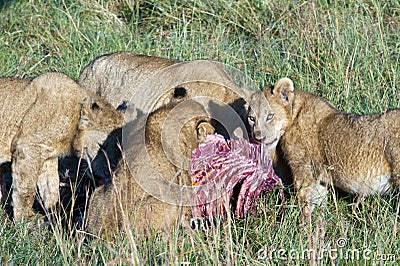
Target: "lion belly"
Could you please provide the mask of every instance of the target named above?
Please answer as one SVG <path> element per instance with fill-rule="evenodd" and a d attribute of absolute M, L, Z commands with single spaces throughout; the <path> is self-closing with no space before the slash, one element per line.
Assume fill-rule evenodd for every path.
<path fill-rule="evenodd" d="M 377 194 L 384 194 L 388 192 L 390 188 L 391 184 L 391 178 L 390 174 L 386 174 L 382 175 L 369 177 L 362 176 L 362 177 L 351 179 L 346 179 L 346 182 L 334 182 L 335 186 L 336 186 L 345 191 L 352 194 L 368 195 Z"/>

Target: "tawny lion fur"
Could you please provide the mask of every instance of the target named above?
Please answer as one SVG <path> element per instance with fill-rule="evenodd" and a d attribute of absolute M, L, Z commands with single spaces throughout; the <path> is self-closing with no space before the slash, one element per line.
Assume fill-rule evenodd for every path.
<path fill-rule="evenodd" d="M 139 55 L 128 52 L 118 52 L 98 57 L 87 66 L 81 72 L 78 83 L 98 95 L 111 104 L 115 108 L 120 108 L 131 101 L 133 96 L 137 100 L 141 100 L 134 96 L 141 89 L 145 89 L 141 86 L 149 79 L 161 75 L 162 71 L 168 69 L 168 75 L 165 75 L 160 84 L 148 89 L 155 91 L 163 90 L 160 98 L 155 101 L 152 111 L 171 103 L 200 96 L 208 97 L 208 104 L 205 100 L 206 109 L 213 118 L 224 112 L 229 112 L 226 105 L 229 104 L 246 124 L 244 103 L 250 93 L 247 89 L 239 88 L 235 83 L 232 78 L 221 65 L 211 61 L 203 61 L 198 65 L 193 66 L 186 68 L 192 62 L 181 62 L 153 56 Z M 231 119 L 225 115 L 226 124 L 232 124 L 232 129 L 225 132 L 221 129 L 217 129 L 221 134 L 228 135 L 237 134 L 238 131 L 234 133 L 234 129 L 240 127 L 241 121 L 235 117 Z M 188 81 L 177 85 L 171 88 L 164 88 L 165 84 L 176 83 L 175 81 L 180 81 L 183 76 L 193 76 L 193 80 Z M 191 74 L 193 70 L 197 74 Z M 242 126 L 241 130 L 247 130 Z M 149 99 L 143 99 L 145 102 Z"/>
<path fill-rule="evenodd" d="M 103 142 L 109 133 L 122 125 L 123 119 L 122 114 L 117 111 L 94 94 L 86 90 L 65 75 L 58 73 L 46 73 L 32 80 L 28 80 L 12 78 L 0 78 L 1 115 L 0 120 L 1 125 L 0 154 L 0 164 L 12 160 L 13 195 L 12 193 L 14 220 L 31 217 L 34 213 L 32 209 L 37 186 L 44 203 L 45 207 L 49 209 L 55 206 L 59 199 L 58 158 L 76 152 L 79 156 L 85 149 L 90 156 L 94 157 L 99 149 L 98 144 Z"/>
<path fill-rule="evenodd" d="M 268 88 L 262 90 L 268 102 L 267 108 L 272 120 L 267 123 L 275 125 L 274 132 L 281 132 L 280 146 L 293 174 L 294 184 L 298 192 L 298 197 L 301 203 L 306 204 L 305 213 L 310 213 L 315 205 L 324 205 L 327 194 L 327 186 L 331 184 L 349 193 L 365 196 L 377 193 L 386 193 L 391 190 L 393 186 L 398 186 L 400 170 L 400 110 L 394 110 L 379 114 L 359 115 L 343 113 L 334 108 L 331 104 L 322 98 L 307 92 L 295 89 L 291 80 L 286 77 L 278 81 L 272 89 Z"/>
<path fill-rule="evenodd" d="M 137 183 L 138 177 L 135 175 L 144 161 L 149 159 L 156 170 L 166 180 L 179 184 L 190 185 L 191 181 L 189 172 L 172 163 L 164 150 L 174 149 L 171 145 L 177 146 L 185 157 L 190 158 L 191 152 L 197 147 L 199 142 L 208 134 L 212 134 L 214 130 L 210 123 L 206 112 L 200 104 L 194 102 L 187 111 L 197 110 L 198 115 L 183 125 L 178 136 L 169 134 L 168 129 L 165 136 L 176 141 L 163 144 L 162 132 L 165 128 L 164 122 L 176 104 L 169 105 L 161 108 L 150 114 L 146 123 L 146 133 L 145 138 L 146 150 L 138 153 L 137 163 L 128 167 L 125 160 L 121 161 L 116 171 L 114 181 L 96 189 L 90 201 L 87 217 L 87 231 L 96 235 L 112 235 L 133 222 L 136 232 L 141 233 L 150 230 L 169 230 L 189 215 L 190 208 L 166 203 L 144 191 L 141 186 Z M 149 175 L 142 176 L 142 180 L 155 178 Z"/>

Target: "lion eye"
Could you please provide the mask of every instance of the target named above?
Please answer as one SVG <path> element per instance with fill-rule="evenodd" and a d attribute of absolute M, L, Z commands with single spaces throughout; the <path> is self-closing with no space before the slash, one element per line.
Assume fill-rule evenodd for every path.
<path fill-rule="evenodd" d="M 255 117 L 254 116 L 250 116 L 248 117 L 251 122 L 255 122 Z"/>
<path fill-rule="evenodd" d="M 266 120 L 268 122 L 272 120 L 273 120 L 274 116 L 274 115 L 275 114 L 271 113 L 267 115 Z"/>

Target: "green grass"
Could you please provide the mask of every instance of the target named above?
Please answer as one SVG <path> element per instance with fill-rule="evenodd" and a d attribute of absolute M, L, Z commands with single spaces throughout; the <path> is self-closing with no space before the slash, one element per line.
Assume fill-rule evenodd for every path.
<path fill-rule="evenodd" d="M 230 1 L 225 0 L 207 1 L 190 0 L 172 1 L 93 1 L 48 0 L 38 1 L 0 1 L 0 76 L 32 77 L 50 71 L 63 72 L 76 79 L 83 67 L 99 55 L 122 50 L 183 60 L 210 59 L 219 61 L 242 70 L 261 87 L 273 83 L 283 76 L 292 78 L 296 87 L 313 92 L 326 98 L 343 111 L 361 113 L 379 112 L 400 107 L 400 2 L 396 0 L 300 1 L 258 1 L 254 0 Z M 324 215 L 303 227 L 295 197 L 285 200 L 283 213 L 281 204 L 276 205 L 279 192 L 263 196 L 258 214 L 247 220 L 233 220 L 219 228 L 206 232 L 193 232 L 181 229 L 166 235 L 157 234 L 144 239 L 134 237 L 134 241 L 122 236 L 115 244 L 99 239 L 88 240 L 80 233 L 73 235 L 62 232 L 58 226 L 40 232 L 25 225 L 14 226 L 8 222 L 0 222 L 0 265 L 67 264 L 128 264 L 137 260 L 140 264 L 178 264 L 182 262 L 205 264 L 261 265 L 266 264 L 332 264 L 343 265 L 376 264 L 395 265 L 394 261 L 365 260 L 361 252 L 377 259 L 380 254 L 392 254 L 400 260 L 400 248 L 398 219 L 399 205 L 395 197 L 370 197 L 357 208 L 352 208 L 352 200 L 335 198 L 333 194 Z M 297 260 L 281 261 L 286 257 L 295 257 L 308 249 L 319 250 L 337 248 L 337 240 L 345 238 L 348 245 L 318 260 Z M 359 251 L 359 259 L 351 260 L 347 251 Z M 272 258 L 265 258 L 264 249 Z M 292 252 L 283 254 L 281 250 Z"/>

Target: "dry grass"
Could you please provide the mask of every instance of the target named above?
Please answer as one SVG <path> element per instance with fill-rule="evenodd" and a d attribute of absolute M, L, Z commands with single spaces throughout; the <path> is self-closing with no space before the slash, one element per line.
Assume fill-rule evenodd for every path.
<path fill-rule="evenodd" d="M 222 0 L 212 1 L 157 1 L 153 0 L 83 1 L 58 0 L 32 1 L 1 1 L 0 40 L 0 76 L 34 76 L 49 71 L 61 71 L 76 79 L 84 66 L 101 54 L 122 50 L 183 60 L 206 59 L 218 60 L 244 71 L 260 86 L 274 83 L 280 77 L 287 76 L 293 79 L 296 87 L 317 93 L 331 101 L 343 111 L 361 113 L 378 112 L 400 106 L 399 79 L 400 55 L 400 2 L 391 0 L 347 1 L 263 1 L 253 0 L 231 1 Z M 392 258 L 399 258 L 398 221 L 399 206 L 396 195 L 385 197 L 369 197 L 355 209 L 352 199 L 337 197 L 332 191 L 327 209 L 316 219 L 302 228 L 299 210 L 294 196 L 287 198 L 283 206 L 279 204 L 279 192 L 266 195 L 260 200 L 261 207 L 257 215 L 242 220 L 234 219 L 212 230 L 196 232 L 180 228 L 167 234 L 153 234 L 144 239 L 134 235 L 130 239 L 123 232 L 115 243 L 100 239 L 90 239 L 81 232 L 67 233 L 58 221 L 53 227 L 38 231 L 24 224 L 15 226 L 7 222 L 0 223 L 0 264 L 54 264 L 123 265 L 137 262 L 144 265 L 189 263 L 196 264 L 259 265 L 280 264 L 397 264 Z M 319 252 L 334 249 L 338 252 L 314 258 L 301 255 L 306 251 L 313 250 Z M 346 245 L 339 248 L 341 239 L 346 239 Z"/>

